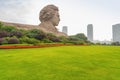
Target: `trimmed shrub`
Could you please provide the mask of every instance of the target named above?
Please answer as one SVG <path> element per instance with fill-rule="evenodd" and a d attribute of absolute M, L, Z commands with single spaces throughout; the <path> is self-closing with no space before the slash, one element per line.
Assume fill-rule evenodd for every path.
<path fill-rule="evenodd" d="M 86 43 L 82 41 L 69 41 L 66 43 L 70 43 L 76 45 L 84 45 Z"/>
<path fill-rule="evenodd" d="M 8 42 L 6 39 L 2 38 L 0 38 L 0 45 L 5 44 L 9 43 Z"/>
<path fill-rule="evenodd" d="M 42 33 L 37 34 L 35 37 L 35 39 L 42 40 L 46 38 L 46 34 L 41 32 Z"/>
<path fill-rule="evenodd" d="M 0 38 L 7 37 L 8 36 L 8 32 L 6 31 L 0 31 Z"/>
<path fill-rule="evenodd" d="M 57 37 L 51 33 L 48 33 L 47 36 L 48 39 L 54 42 L 61 42 L 60 38 Z"/>
<path fill-rule="evenodd" d="M 15 27 L 11 26 L 2 26 L 0 29 L 1 30 L 8 31 L 6 32 L 11 32 L 17 30 Z"/>
<path fill-rule="evenodd" d="M 11 37 L 15 36 L 19 38 L 23 36 L 22 32 L 18 31 L 13 31 L 11 32 L 10 32 L 9 36 Z"/>
<path fill-rule="evenodd" d="M 10 38 L 8 41 L 9 44 L 18 44 L 19 42 L 20 41 L 16 38 Z"/>
<path fill-rule="evenodd" d="M 26 33 L 27 37 L 32 38 L 39 39 L 37 40 L 41 40 L 45 38 L 46 38 L 46 33 L 45 33 L 42 31 L 37 29 L 33 29 L 31 30 Z"/>
<path fill-rule="evenodd" d="M 2 39 L 4 38 L 0 38 L 0 46 L 4 40 Z"/>
<path fill-rule="evenodd" d="M 24 43 L 33 44 L 40 43 L 40 41 L 35 39 L 36 38 L 30 38 L 25 36 L 19 39 L 20 41 L 20 43 Z"/>
<path fill-rule="evenodd" d="M 69 40 L 67 40 L 69 39 L 63 36 L 62 36 L 60 37 L 59 37 L 62 43 L 66 44 Z"/>
<path fill-rule="evenodd" d="M 26 33 L 27 37 L 32 38 L 36 38 L 34 37 L 40 33 L 40 30 L 36 29 L 33 29 L 31 30 L 30 30 Z"/>
<path fill-rule="evenodd" d="M 50 40 L 46 38 L 46 39 L 41 40 L 45 43 L 50 43 L 54 42 Z"/>

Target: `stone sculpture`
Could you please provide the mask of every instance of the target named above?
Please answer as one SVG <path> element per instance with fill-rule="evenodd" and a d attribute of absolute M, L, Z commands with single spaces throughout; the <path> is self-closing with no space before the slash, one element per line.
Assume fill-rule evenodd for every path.
<path fill-rule="evenodd" d="M 58 7 L 57 7 L 53 5 L 48 5 L 46 6 L 40 11 L 39 18 L 41 22 L 39 26 L 40 26 L 40 29 L 44 31 L 49 33 L 53 33 L 57 35 L 58 36 L 63 36 L 61 35 L 66 36 L 67 36 L 65 33 L 59 32 L 55 26 L 58 26 L 60 19 L 59 15 L 59 11 Z"/>

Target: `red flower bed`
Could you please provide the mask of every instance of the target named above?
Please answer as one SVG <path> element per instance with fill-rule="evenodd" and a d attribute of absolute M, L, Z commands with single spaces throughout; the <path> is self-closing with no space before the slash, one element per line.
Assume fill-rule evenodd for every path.
<path fill-rule="evenodd" d="M 0 46 L 0 49 L 9 49 L 22 48 L 37 48 L 39 46 Z"/>
<path fill-rule="evenodd" d="M 44 45 L 36 46 L 31 46 L 27 45 L 21 46 L 13 46 L 15 45 L 11 46 L 13 45 L 7 46 L 0 46 L 0 49 L 12 49 L 25 48 L 39 48 L 50 47 L 63 46 L 80 46 L 82 45 L 78 45 L 66 44 L 42 44 Z M 87 45 L 83 45 L 81 46 L 85 46 Z"/>
<path fill-rule="evenodd" d="M 66 46 L 63 44 L 43 44 L 45 45 L 35 46 L 27 46 L 29 45 L 25 46 L 27 45 L 21 46 L 13 46 L 15 45 L 11 46 L 13 45 L 7 46 L 9 45 L 5 46 L 0 46 L 0 49 L 11 49 L 24 48 L 41 48 L 48 47 L 61 46 Z"/>

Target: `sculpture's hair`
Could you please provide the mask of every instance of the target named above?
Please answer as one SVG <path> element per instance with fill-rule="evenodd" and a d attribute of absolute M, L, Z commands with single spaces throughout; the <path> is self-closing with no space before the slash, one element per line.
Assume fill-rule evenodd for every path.
<path fill-rule="evenodd" d="M 50 20 L 54 15 L 55 13 L 55 11 L 60 11 L 57 9 L 59 8 L 53 5 L 48 5 L 44 7 L 40 12 L 39 16 L 39 20 L 42 22 Z"/>

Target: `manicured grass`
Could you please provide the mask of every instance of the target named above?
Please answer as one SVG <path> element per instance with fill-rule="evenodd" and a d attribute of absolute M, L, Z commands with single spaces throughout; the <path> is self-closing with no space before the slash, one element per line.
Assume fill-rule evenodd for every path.
<path fill-rule="evenodd" d="M 0 80 L 120 80 L 120 47 L 110 46 L 64 46 L 62 47 L 56 47 L 42 48 L 22 49 L 0 49 Z"/>

